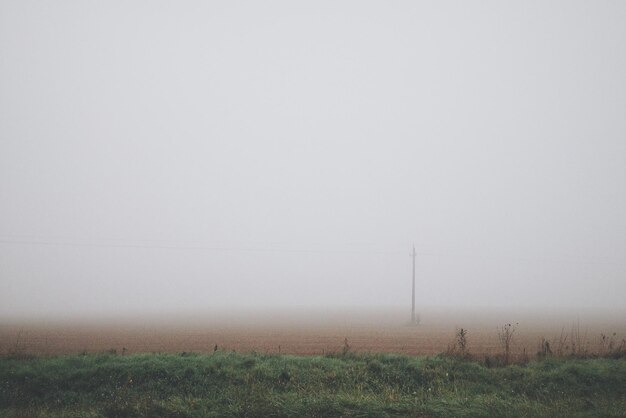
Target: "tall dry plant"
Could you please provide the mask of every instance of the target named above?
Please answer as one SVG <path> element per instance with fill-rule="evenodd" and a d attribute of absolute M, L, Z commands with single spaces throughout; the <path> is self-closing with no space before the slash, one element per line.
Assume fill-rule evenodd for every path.
<path fill-rule="evenodd" d="M 467 329 L 460 328 L 455 331 L 455 337 L 454 341 L 452 345 L 448 345 L 448 350 L 447 348 L 446 354 L 453 357 L 457 357 L 467 359 L 471 357 L 468 347 L 468 342 L 467 337 L 468 333 Z"/>
<path fill-rule="evenodd" d="M 587 331 L 585 331 L 583 335 L 580 330 L 580 321 L 577 321 L 577 323 L 572 325 L 571 338 L 571 355 L 576 356 L 582 357 L 587 356 L 588 350 Z"/>
<path fill-rule="evenodd" d="M 503 353 L 503 359 L 504 365 L 510 364 L 511 356 L 511 349 L 513 340 L 513 336 L 516 330 L 518 324 L 512 325 L 511 322 L 500 327 L 498 331 L 498 336 Z"/>

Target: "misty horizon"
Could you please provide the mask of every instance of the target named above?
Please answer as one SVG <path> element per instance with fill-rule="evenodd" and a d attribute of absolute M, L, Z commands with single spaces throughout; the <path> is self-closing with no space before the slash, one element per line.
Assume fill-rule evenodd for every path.
<path fill-rule="evenodd" d="M 47 2 L 6 0 L 0 6 L 0 318 L 104 316 L 161 313 L 183 314 L 229 309 L 346 308 L 411 310 L 411 247 L 416 247 L 416 310 L 434 307 L 623 311 L 626 279 L 626 3 L 569 1 L 508 3 L 490 2 L 302 2 L 168 2 Z"/>

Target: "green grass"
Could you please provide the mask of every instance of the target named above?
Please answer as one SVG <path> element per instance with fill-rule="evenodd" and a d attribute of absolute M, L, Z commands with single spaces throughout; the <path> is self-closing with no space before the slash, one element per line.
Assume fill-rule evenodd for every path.
<path fill-rule="evenodd" d="M 110 354 L 23 359 L 6 357 L 0 359 L 0 417 L 46 416 L 55 417 L 261 417 L 380 417 L 403 416 L 443 417 L 541 416 L 555 417 L 626 416 L 626 361 L 622 359 L 553 359 L 499 368 L 488 368 L 479 363 L 445 357 L 419 358 L 397 355 L 348 355 L 331 357 L 306 357 L 226 353 L 218 352 L 211 355 L 188 355 L 145 354 L 126 356 Z"/>

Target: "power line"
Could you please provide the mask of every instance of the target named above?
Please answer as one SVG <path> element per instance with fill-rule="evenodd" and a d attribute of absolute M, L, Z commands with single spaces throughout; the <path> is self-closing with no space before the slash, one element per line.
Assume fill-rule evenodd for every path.
<path fill-rule="evenodd" d="M 83 248 L 119 248 L 140 249 L 173 250 L 180 251 L 185 250 L 227 252 L 287 253 L 300 254 L 353 254 L 403 256 L 406 252 L 390 250 L 334 249 L 290 248 L 272 248 L 256 246 L 219 245 L 195 242 L 181 242 L 161 240 L 149 240 L 135 241 L 115 239 L 99 239 L 98 241 L 60 240 L 8 239 L 0 236 L 0 244 L 11 245 L 53 246 Z M 596 260 L 573 256 L 569 258 L 541 257 L 525 257 L 479 254 L 468 254 L 416 251 L 416 254 L 423 258 L 427 257 L 457 259 L 482 260 L 503 260 L 511 262 L 528 263 L 568 264 L 589 265 L 608 265 L 626 267 L 626 263 L 607 260 Z M 154 244 L 145 244 L 150 241 Z"/>
<path fill-rule="evenodd" d="M 121 244 L 117 243 L 57 241 L 12 240 L 0 239 L 0 244 L 34 245 L 39 246 L 62 246 L 69 247 L 122 248 L 153 249 L 176 250 L 199 250 L 233 252 L 264 252 L 287 253 L 299 253 L 362 254 L 399 255 L 404 253 L 397 251 L 350 250 L 342 250 L 289 248 L 271 248 L 249 247 L 223 246 L 176 244 L 165 245 L 163 244 L 133 244 L 125 243 Z"/>
<path fill-rule="evenodd" d="M 601 260 L 586 259 L 576 256 L 569 256 L 569 258 L 543 257 L 529 257 L 509 256 L 478 254 L 439 253 L 427 252 L 419 252 L 416 254 L 427 257 L 436 257 L 447 258 L 499 260 L 505 260 L 517 262 L 525 262 L 523 263 L 533 262 L 563 264 L 577 264 L 600 265 L 605 265 L 626 266 L 626 263 L 607 260 L 599 261 Z"/>

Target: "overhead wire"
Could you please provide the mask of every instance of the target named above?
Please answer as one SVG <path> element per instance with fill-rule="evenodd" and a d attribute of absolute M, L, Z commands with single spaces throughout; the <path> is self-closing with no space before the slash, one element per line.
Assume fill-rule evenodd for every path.
<path fill-rule="evenodd" d="M 86 240 L 30 239 L 13 239 L 0 236 L 0 244 L 9 245 L 57 246 L 64 247 L 89 248 L 122 248 L 168 250 L 186 250 L 232 252 L 283 253 L 306 254 L 353 254 L 376 255 L 389 255 L 394 256 L 409 255 L 408 251 L 392 250 L 386 250 L 314 248 L 280 247 L 275 248 L 258 246 L 220 245 L 198 242 L 193 242 L 158 240 L 132 240 L 110 239 Z M 466 254 L 417 251 L 417 255 L 423 257 L 449 258 L 460 259 L 504 260 L 527 263 L 546 263 L 600 265 L 611 265 L 626 266 L 626 263 L 622 263 L 611 260 L 599 260 L 573 256 L 568 258 L 548 257 L 526 257 L 486 254 Z"/>

